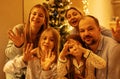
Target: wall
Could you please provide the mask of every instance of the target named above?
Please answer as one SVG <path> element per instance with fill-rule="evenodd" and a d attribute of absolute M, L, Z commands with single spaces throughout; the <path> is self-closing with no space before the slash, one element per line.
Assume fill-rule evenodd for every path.
<path fill-rule="evenodd" d="M 113 11 L 111 0 L 88 0 L 88 4 L 89 2 L 88 7 L 91 15 L 92 15 L 98 18 L 100 22 L 101 25 L 107 28 L 109 28 L 109 24 L 113 16 L 114 16 Z"/>
<path fill-rule="evenodd" d="M 120 0 L 112 0 L 112 6 L 114 14 L 114 17 L 118 17 L 116 16 L 120 17 Z"/>
<path fill-rule="evenodd" d="M 9 28 L 11 28 L 15 25 L 19 23 L 22 23 L 22 5 L 21 7 L 22 3 L 22 0 L 11 0 L 13 1 L 9 0 L 1 0 L 0 5 L 0 28 L 1 26 L 0 33 L 0 77 L 1 75 L 0 79 L 5 79 L 5 77 L 3 71 L 3 67 L 6 59 L 4 50 L 5 50 L 7 42 L 8 42 L 8 36 L 7 32 Z"/>

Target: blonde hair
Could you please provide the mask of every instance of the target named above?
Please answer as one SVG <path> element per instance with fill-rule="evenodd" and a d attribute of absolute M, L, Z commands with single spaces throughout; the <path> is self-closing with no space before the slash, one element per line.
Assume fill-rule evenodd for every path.
<path fill-rule="evenodd" d="M 57 64 L 57 60 L 59 52 L 59 49 L 60 45 L 59 47 L 60 43 L 60 35 L 58 31 L 52 27 L 50 27 L 45 30 L 44 31 L 41 35 L 40 39 L 39 40 L 39 45 L 38 45 L 41 52 L 41 48 L 40 43 L 42 38 L 46 33 L 51 32 L 53 35 L 54 41 L 54 45 L 53 52 L 55 53 L 56 57 L 55 63 L 56 62 Z"/>

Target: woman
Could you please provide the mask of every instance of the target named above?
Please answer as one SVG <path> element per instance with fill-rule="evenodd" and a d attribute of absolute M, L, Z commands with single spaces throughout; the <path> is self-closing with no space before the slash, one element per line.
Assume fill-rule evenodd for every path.
<path fill-rule="evenodd" d="M 58 31 L 51 27 L 49 28 L 47 28 L 42 34 L 39 40 L 39 43 L 37 48 L 33 49 L 33 43 L 28 43 L 25 49 L 24 50 L 23 56 L 20 56 L 20 57 L 10 61 L 9 62 L 5 64 L 4 68 L 4 72 L 9 73 L 13 73 L 18 70 L 24 67 L 27 67 L 26 76 L 26 78 L 24 79 L 56 79 L 57 77 L 56 67 L 57 61 L 57 57 L 59 49 L 59 46 L 60 36 L 58 32 Z"/>
<path fill-rule="evenodd" d="M 8 59 L 9 60 L 14 59 L 18 54 L 19 56 L 22 55 L 23 51 L 23 47 L 27 45 L 27 43 L 33 43 L 33 48 L 37 47 L 38 45 L 38 41 L 41 34 L 48 26 L 48 13 L 46 9 L 46 7 L 45 9 L 42 5 L 38 4 L 34 6 L 33 6 L 31 10 L 30 11 L 28 19 L 28 22 L 25 24 L 19 24 L 14 27 L 13 30 L 9 30 L 8 32 L 9 38 L 10 39 L 8 43 L 6 50 L 5 48 L 5 53 Z M 23 74 L 21 70 L 20 70 L 13 75 L 14 77 L 14 79 L 20 77 L 21 77 L 22 73 Z"/>
<path fill-rule="evenodd" d="M 70 33 L 73 34 L 79 34 L 79 27 L 78 29 L 80 19 L 85 15 L 83 14 L 79 11 L 79 10 L 74 7 L 70 7 L 72 8 L 69 8 L 66 12 L 65 16 L 69 23 L 73 28 L 73 31 L 72 29 Z M 101 32 L 102 34 L 107 36 L 112 37 L 112 35 L 111 31 L 107 29 L 102 26 L 101 27 Z"/>
<path fill-rule="evenodd" d="M 106 64 L 105 60 L 98 56 L 88 49 L 84 48 L 84 43 L 82 43 L 82 42 L 79 38 L 79 36 L 75 35 L 71 35 L 68 40 L 65 44 L 62 51 L 61 52 L 59 56 L 58 63 L 58 67 L 57 65 L 58 69 L 58 75 L 59 79 L 67 79 L 65 78 L 70 79 L 95 79 L 94 71 L 96 71 L 93 69 L 97 68 L 100 69 L 105 68 Z"/>

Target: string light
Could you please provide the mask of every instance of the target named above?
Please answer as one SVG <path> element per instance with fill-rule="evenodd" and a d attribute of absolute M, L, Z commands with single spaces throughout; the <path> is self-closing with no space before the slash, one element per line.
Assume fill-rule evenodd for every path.
<path fill-rule="evenodd" d="M 87 16 L 88 13 L 89 15 L 88 3 L 88 1 L 86 0 L 82 0 L 83 6 L 83 10 Z"/>

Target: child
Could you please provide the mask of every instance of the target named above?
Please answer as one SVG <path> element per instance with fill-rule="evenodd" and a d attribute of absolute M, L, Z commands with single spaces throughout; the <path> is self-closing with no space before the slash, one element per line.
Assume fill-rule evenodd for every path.
<path fill-rule="evenodd" d="M 58 63 L 58 75 L 59 79 L 67 79 L 65 78 L 72 79 L 95 79 L 94 72 L 95 70 L 93 69 L 97 68 L 100 69 L 105 67 L 106 66 L 106 62 L 100 57 L 95 54 L 91 51 L 83 47 L 82 42 L 79 38 L 79 36 L 75 35 L 71 35 L 68 39 L 68 40 L 65 44 L 62 51 L 61 52 L 59 56 Z"/>
<path fill-rule="evenodd" d="M 23 53 L 23 47 L 27 45 L 27 43 L 32 42 L 33 44 L 33 48 L 36 48 L 39 40 L 39 38 L 41 34 L 48 26 L 48 13 L 45 7 L 44 8 L 41 4 L 37 4 L 35 5 L 31 8 L 28 19 L 28 22 L 25 24 L 19 24 L 15 26 L 11 31 L 11 28 L 8 32 L 9 39 L 10 39 L 5 50 L 5 54 L 8 59 L 9 60 L 13 59 L 17 56 L 19 55 L 20 57 Z M 17 78 L 24 79 L 23 76 L 24 78 L 23 74 L 24 75 L 25 68 L 20 70 L 16 72 L 14 73 L 16 74 L 9 75 L 11 74 L 6 74 L 6 79 L 15 79 Z M 10 78 L 11 77 L 13 78 Z"/>
<path fill-rule="evenodd" d="M 39 41 L 38 47 L 34 49 L 31 48 L 33 48 L 33 44 L 32 43 L 28 43 L 25 49 L 24 50 L 23 56 L 20 57 L 16 59 L 12 60 L 5 64 L 4 68 L 4 72 L 10 73 L 14 73 L 14 71 L 15 71 L 22 68 L 23 67 L 27 66 L 26 77 L 26 79 L 56 79 L 57 75 L 56 71 L 57 57 L 59 49 L 59 46 L 60 36 L 58 32 L 58 31 L 51 27 L 48 28 L 42 33 L 40 38 Z"/>

